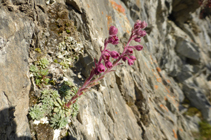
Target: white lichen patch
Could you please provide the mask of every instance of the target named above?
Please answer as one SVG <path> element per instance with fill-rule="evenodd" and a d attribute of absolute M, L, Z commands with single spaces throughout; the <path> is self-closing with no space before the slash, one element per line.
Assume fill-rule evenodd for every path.
<path fill-rule="evenodd" d="M 38 125 L 41 123 L 42 124 L 48 124 L 49 122 L 47 117 L 43 117 L 45 118 L 41 118 L 40 120 L 35 120 L 34 119 L 33 124 Z"/>
<path fill-rule="evenodd" d="M 59 140 L 59 138 L 61 130 L 59 129 L 55 129 L 54 132 L 53 140 Z"/>
<path fill-rule="evenodd" d="M 64 77 L 63 78 L 64 81 L 69 81 L 68 78 Z"/>
<path fill-rule="evenodd" d="M 103 91 L 106 87 L 101 85 L 100 83 L 100 90 Z"/>
<path fill-rule="evenodd" d="M 83 45 L 82 45 L 76 41 L 73 37 L 66 37 L 63 42 L 60 42 L 57 47 L 57 52 L 55 54 L 59 61 L 58 62 L 61 66 L 61 68 L 66 69 L 72 66 L 74 62 L 74 61 L 78 59 L 80 54 L 83 54 Z"/>
<path fill-rule="evenodd" d="M 86 126 L 88 134 L 92 136 L 93 138 L 94 134 L 94 129 L 93 122 L 91 116 L 85 115 L 86 120 L 87 118 L 87 122 Z"/>
<path fill-rule="evenodd" d="M 41 118 L 40 121 L 41 124 L 48 124 L 49 122 L 47 117 L 43 117 L 45 118 Z"/>
<path fill-rule="evenodd" d="M 40 121 L 41 120 L 35 120 L 34 119 L 33 124 L 38 125 L 39 125 Z"/>
<path fill-rule="evenodd" d="M 109 136 L 106 134 L 108 134 L 107 130 L 104 125 L 104 124 L 101 119 L 100 117 L 101 115 L 101 110 L 98 110 L 96 107 L 93 111 L 93 108 L 92 108 L 88 106 L 80 113 L 82 113 L 81 115 L 82 119 L 82 123 L 83 123 L 88 134 L 89 135 L 94 138 L 96 133 L 100 133 L 102 137 L 102 140 L 107 140 Z M 102 95 L 98 95 L 99 93 L 97 94 L 98 102 L 99 104 L 97 105 L 102 106 L 103 104 L 103 99 Z M 92 112 L 97 112 L 99 113 L 95 115 L 97 116 L 93 116 Z"/>
<path fill-rule="evenodd" d="M 95 125 L 94 127 L 95 123 L 92 119 L 93 119 L 93 117 L 90 113 L 89 107 L 87 107 L 83 112 L 83 116 L 82 120 L 86 127 L 86 129 L 89 136 L 90 134 L 93 138 L 95 133 L 94 132 Z"/>
<path fill-rule="evenodd" d="M 56 2 L 56 0 L 46 0 L 46 3 L 47 5 L 52 4 Z"/>

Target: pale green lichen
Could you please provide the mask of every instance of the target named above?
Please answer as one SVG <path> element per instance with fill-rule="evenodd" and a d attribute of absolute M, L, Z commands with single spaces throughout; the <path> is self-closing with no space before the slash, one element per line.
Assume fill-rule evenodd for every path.
<path fill-rule="evenodd" d="M 74 60 L 78 59 L 80 54 L 83 54 L 83 46 L 79 43 L 72 37 L 66 37 L 63 42 L 59 43 L 57 47 L 58 52 L 56 54 L 57 58 L 63 59 L 62 60 L 59 64 L 61 65 L 63 69 L 66 69 L 72 66 L 74 62 Z M 57 60 L 56 62 L 58 62 Z"/>
<path fill-rule="evenodd" d="M 41 49 L 39 48 L 35 48 L 35 51 L 39 53 L 41 53 Z"/>

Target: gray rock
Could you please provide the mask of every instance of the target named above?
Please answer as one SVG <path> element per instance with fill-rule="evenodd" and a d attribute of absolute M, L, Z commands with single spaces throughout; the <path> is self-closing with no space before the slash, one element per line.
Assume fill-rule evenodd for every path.
<path fill-rule="evenodd" d="M 183 56 L 188 58 L 191 59 L 195 60 L 196 61 L 200 61 L 200 56 L 199 47 L 195 44 L 186 40 L 179 38 L 181 39 L 178 39 L 176 47 L 176 52 Z"/>
<path fill-rule="evenodd" d="M 26 3 L 26 0 L 12 0 L 13 4 L 18 5 L 25 3 Z"/>
<path fill-rule="evenodd" d="M 193 83 L 192 80 L 186 80 L 183 84 L 183 91 L 186 96 L 191 102 L 192 105 L 201 111 L 202 114 L 204 119 L 205 119 L 209 122 L 211 123 L 211 109 L 210 111 L 211 106 L 205 95 L 202 90 Z"/>
<path fill-rule="evenodd" d="M 187 79 L 191 77 L 192 76 L 194 71 L 193 70 L 193 66 L 189 65 L 183 65 L 182 68 L 181 72 L 179 72 L 179 73 L 176 77 L 176 79 L 180 82 L 182 82 Z"/>
<path fill-rule="evenodd" d="M 188 116 L 186 116 L 185 119 L 186 119 L 188 124 L 189 124 L 189 127 L 192 132 L 199 132 L 199 122 L 201 122 L 201 121 L 196 115 L 192 117 Z"/>
<path fill-rule="evenodd" d="M 3 9 L 0 9 L 1 16 L 0 17 L 0 36 L 1 40 L 0 59 L 1 57 L 0 64 L 0 77 L 1 81 L 0 88 L 1 103 L 0 105 L 1 117 L 4 116 L 1 120 L 4 127 L 1 127 L 3 133 L 6 132 L 2 139 L 11 139 L 17 137 L 30 137 L 30 132 L 28 123 L 27 119 L 29 98 L 28 97 L 30 86 L 30 82 L 28 76 L 28 49 L 33 32 L 34 26 L 32 22 L 22 15 L 14 13 L 10 13 Z M 13 108 L 14 114 L 14 119 L 9 114 L 11 108 Z"/>

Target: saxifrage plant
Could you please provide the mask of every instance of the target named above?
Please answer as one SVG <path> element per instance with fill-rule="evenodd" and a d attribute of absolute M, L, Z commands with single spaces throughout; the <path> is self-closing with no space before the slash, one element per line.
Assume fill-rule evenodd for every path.
<path fill-rule="evenodd" d="M 118 53 L 117 51 L 111 51 L 107 48 L 108 44 L 118 45 L 119 41 L 119 40 L 117 36 L 118 30 L 115 26 L 111 26 L 109 30 L 109 37 L 105 39 L 104 44 L 104 48 L 101 47 L 101 55 L 99 61 L 94 60 L 95 62 L 95 67 L 93 67 L 90 73 L 90 75 L 86 80 L 82 86 L 78 90 L 78 91 L 71 99 L 67 104 L 66 102 L 66 107 L 69 107 L 76 102 L 77 99 L 86 91 L 91 87 L 92 87 L 98 84 L 100 80 L 104 78 L 105 74 L 114 71 L 113 68 L 114 67 L 123 63 L 119 62 L 122 60 L 125 62 L 126 60 L 129 66 L 133 65 L 136 58 L 137 57 L 133 56 L 133 51 L 135 50 L 140 51 L 144 48 L 143 47 L 142 45 L 130 46 L 130 42 L 133 40 L 137 42 L 141 42 L 141 37 L 143 37 L 147 34 L 145 30 L 142 30 L 147 27 L 147 23 L 144 21 L 137 20 L 131 32 L 130 38 L 129 39 L 127 43 L 124 47 L 124 49 L 122 53 Z M 97 79 L 93 79 L 95 75 L 100 75 Z M 111 56 L 114 60 L 115 61 L 111 62 L 110 58 Z M 104 65 L 103 63 L 104 60 Z"/>
<path fill-rule="evenodd" d="M 203 7 L 207 7 L 211 8 L 211 0 L 199 0 L 199 4 L 203 6 Z"/>

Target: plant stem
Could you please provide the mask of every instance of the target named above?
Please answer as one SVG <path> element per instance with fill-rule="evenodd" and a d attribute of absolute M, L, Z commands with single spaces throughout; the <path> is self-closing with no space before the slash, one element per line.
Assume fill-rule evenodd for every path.
<path fill-rule="evenodd" d="M 97 82 L 102 79 L 105 75 L 106 74 L 109 72 L 111 72 L 113 67 L 117 66 L 120 63 L 118 63 L 122 58 L 125 54 L 128 47 L 128 46 L 135 36 L 133 35 L 134 33 L 132 32 L 130 37 L 125 47 L 124 46 L 124 50 L 118 59 L 116 60 L 111 68 L 107 68 L 107 70 L 99 77 L 93 80 L 91 79 L 93 78 L 95 74 L 94 71 L 94 67 L 92 70 L 89 77 L 85 82 L 82 87 L 80 87 L 76 94 L 75 94 L 72 98 L 66 105 L 66 107 L 71 107 L 69 106 L 76 102 L 77 98 L 81 96 L 82 94 L 83 96 L 84 91 L 91 87 L 95 85 L 97 85 L 93 83 Z M 99 65 L 101 63 L 102 59 L 102 55 L 105 51 L 107 47 L 108 42 L 106 39 L 104 43 L 104 48 L 101 52 L 101 55 L 99 61 L 96 65 Z"/>

